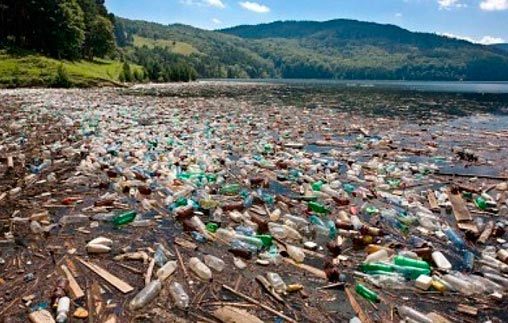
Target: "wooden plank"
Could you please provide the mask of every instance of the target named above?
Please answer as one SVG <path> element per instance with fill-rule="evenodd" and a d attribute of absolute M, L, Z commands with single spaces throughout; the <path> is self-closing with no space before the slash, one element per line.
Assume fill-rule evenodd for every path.
<path fill-rule="evenodd" d="M 213 316 L 223 323 L 262 323 L 264 322 L 257 317 L 247 312 L 247 311 L 232 307 L 233 306 L 225 306 L 217 309 L 213 312 Z"/>
<path fill-rule="evenodd" d="M 301 264 L 297 263 L 291 259 L 289 258 L 283 258 L 284 262 L 288 263 L 294 266 L 304 270 L 314 275 L 319 278 L 321 278 L 326 280 L 327 278 L 326 273 L 323 271 L 314 267 L 305 264 Z"/>
<path fill-rule="evenodd" d="M 434 194 L 433 190 L 428 190 L 427 192 L 427 196 L 431 211 L 439 211 L 440 209 L 439 205 L 438 204 L 437 200 Z"/>
<path fill-rule="evenodd" d="M 455 218 L 457 222 L 463 222 L 472 221 L 472 217 L 465 203 L 460 194 L 453 194 L 451 190 L 448 190 L 448 193 L 449 199 L 451 203 Z"/>
<path fill-rule="evenodd" d="M 77 282 L 69 269 L 66 265 L 62 264 L 61 268 L 69 282 L 69 287 L 71 296 L 73 300 L 79 299 L 85 295 L 83 291 Z"/>
<path fill-rule="evenodd" d="M 99 266 L 92 263 L 86 261 L 78 257 L 75 258 L 89 269 L 94 272 L 113 286 L 123 293 L 128 293 L 134 290 L 134 288 L 124 281 L 110 273 L 104 269 Z"/>
<path fill-rule="evenodd" d="M 373 322 L 365 313 L 354 296 L 355 295 L 351 292 L 350 288 L 345 288 L 346 294 L 350 304 L 355 313 L 357 314 L 359 319 L 364 323 L 373 323 Z"/>
<path fill-rule="evenodd" d="M 39 310 L 33 312 L 28 315 L 29 318 L 32 323 L 55 323 L 55 321 L 52 316 L 51 313 L 46 310 Z"/>

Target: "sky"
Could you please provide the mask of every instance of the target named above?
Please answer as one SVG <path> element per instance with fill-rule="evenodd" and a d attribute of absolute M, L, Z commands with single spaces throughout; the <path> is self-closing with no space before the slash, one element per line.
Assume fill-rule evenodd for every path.
<path fill-rule="evenodd" d="M 284 20 L 305 20 L 322 21 L 343 18 L 382 23 L 394 24 L 413 31 L 430 32 L 487 44 L 492 43 L 508 42 L 508 0 L 143 0 L 106 0 L 106 5 L 111 12 L 120 17 L 150 21 L 166 24 L 181 23 L 205 29 L 217 29 L 246 24 L 256 24 Z"/>

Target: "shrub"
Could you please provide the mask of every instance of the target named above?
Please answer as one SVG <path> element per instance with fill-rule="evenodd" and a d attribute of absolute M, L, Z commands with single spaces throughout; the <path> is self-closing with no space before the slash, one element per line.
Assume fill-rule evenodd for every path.
<path fill-rule="evenodd" d="M 72 87 L 73 84 L 68 73 L 64 67 L 63 65 L 59 65 L 55 76 L 53 80 L 52 85 L 54 87 L 64 88 L 68 88 Z"/>

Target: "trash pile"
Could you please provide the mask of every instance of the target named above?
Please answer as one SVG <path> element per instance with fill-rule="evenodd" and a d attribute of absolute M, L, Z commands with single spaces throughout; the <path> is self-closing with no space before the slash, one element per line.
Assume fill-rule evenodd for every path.
<path fill-rule="evenodd" d="M 506 230 L 508 211 L 508 179 L 505 164 L 508 130 L 469 132 L 464 124 L 440 123 L 418 128 L 395 118 L 367 118 L 322 107 L 302 108 L 253 103 L 240 98 L 162 97 L 110 89 L 94 90 L 5 90 L 0 108 L 0 230 L 0 316 L 4 322 L 240 322 L 505 322 L 508 285 L 508 246 Z M 249 93 L 265 90 L 263 85 L 253 85 Z"/>

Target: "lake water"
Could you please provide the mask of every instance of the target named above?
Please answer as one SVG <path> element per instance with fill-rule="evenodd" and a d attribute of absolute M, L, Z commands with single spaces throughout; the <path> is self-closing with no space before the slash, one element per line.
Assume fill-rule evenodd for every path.
<path fill-rule="evenodd" d="M 491 94 L 508 94 L 508 82 L 456 82 L 440 81 L 395 81 L 361 80 L 313 80 L 291 79 L 261 79 L 257 80 L 227 80 L 230 82 L 245 82 L 268 83 L 304 86 L 323 86 L 340 88 L 345 87 L 371 88 L 410 91 L 433 92 L 464 93 Z"/>

